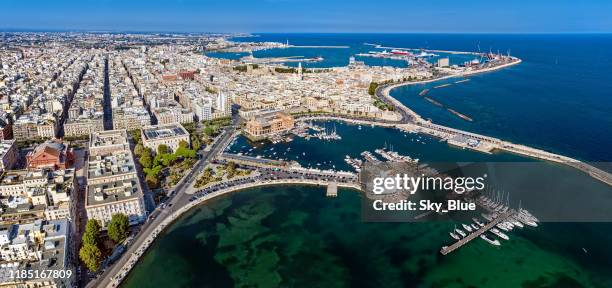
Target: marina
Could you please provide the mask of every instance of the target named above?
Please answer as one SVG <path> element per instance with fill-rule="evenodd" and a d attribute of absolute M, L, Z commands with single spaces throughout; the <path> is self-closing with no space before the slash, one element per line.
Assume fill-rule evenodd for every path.
<path fill-rule="evenodd" d="M 309 140 L 312 138 L 314 138 L 327 141 L 340 140 L 343 138 L 339 135 L 335 126 L 329 128 L 325 126 L 320 126 L 316 125 L 311 121 L 308 122 L 304 121 L 300 121 L 292 131 L 293 134 L 304 139 Z M 315 133 L 311 133 L 312 130 Z"/>
<path fill-rule="evenodd" d="M 511 239 L 505 232 L 509 232 L 516 228 L 524 228 L 525 225 L 533 228 L 538 227 L 539 220 L 528 211 L 520 206 L 516 210 L 509 207 L 509 193 L 497 192 L 488 191 L 490 195 L 481 195 L 474 199 L 468 200 L 475 202 L 482 209 L 486 211 L 480 215 L 488 222 L 483 223 L 476 217 L 472 218 L 472 223 L 467 224 L 463 223 L 460 228 L 455 227 L 449 234 L 456 242 L 441 248 L 440 253 L 446 255 L 458 249 L 473 240 L 479 238 L 494 246 L 502 246 L 500 239 L 506 241 Z"/>

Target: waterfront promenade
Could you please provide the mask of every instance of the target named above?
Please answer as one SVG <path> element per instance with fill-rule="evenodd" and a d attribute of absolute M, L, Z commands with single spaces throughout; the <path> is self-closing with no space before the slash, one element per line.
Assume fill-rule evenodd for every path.
<path fill-rule="evenodd" d="M 173 212 L 166 215 L 160 223 L 150 227 L 146 232 L 144 239 L 137 244 L 135 244 L 130 248 L 131 253 L 123 256 L 129 257 L 117 270 L 116 274 L 105 282 L 101 282 L 107 285 L 99 287 L 117 287 L 125 278 L 141 257 L 160 234 L 179 217 L 193 208 L 207 201 L 217 197 L 241 190 L 258 187 L 274 185 L 304 185 L 325 186 L 332 185 L 335 187 L 341 187 L 360 190 L 360 185 L 355 182 L 348 182 L 348 183 L 315 179 L 269 179 L 267 180 L 249 182 L 231 186 L 212 192 L 201 194 L 201 196 L 193 198 L 194 200 L 182 206 Z"/>

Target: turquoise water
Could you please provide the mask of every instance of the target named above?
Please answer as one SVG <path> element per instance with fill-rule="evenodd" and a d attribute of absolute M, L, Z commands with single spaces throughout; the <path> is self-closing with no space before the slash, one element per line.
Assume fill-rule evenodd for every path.
<path fill-rule="evenodd" d="M 438 252 L 440 246 L 450 243 L 448 232 L 455 224 L 446 222 L 428 223 L 364 223 L 360 221 L 360 193 L 351 190 L 341 189 L 337 198 L 325 198 L 325 188 L 298 186 L 278 186 L 252 189 L 213 200 L 182 217 L 163 234 L 132 272 L 123 287 L 573 287 L 610 287 L 612 283 L 610 272 L 612 251 L 607 244 L 612 238 L 601 230 L 611 228 L 609 224 L 587 225 L 545 224 L 536 229 L 527 228 L 510 234 L 511 240 L 498 247 L 494 247 L 478 239 L 448 256 L 441 256 Z M 588 247 L 587 254 L 580 247 Z"/>

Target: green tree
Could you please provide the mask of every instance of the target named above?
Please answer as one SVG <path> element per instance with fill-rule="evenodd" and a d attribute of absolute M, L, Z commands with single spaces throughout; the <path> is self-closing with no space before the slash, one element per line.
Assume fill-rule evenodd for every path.
<path fill-rule="evenodd" d="M 162 162 L 161 162 L 165 167 L 169 166 L 174 163 L 176 159 L 176 155 L 174 154 L 163 154 L 162 157 Z"/>
<path fill-rule="evenodd" d="M 189 149 L 185 147 L 179 147 L 175 153 L 174 155 L 177 157 L 190 158 L 195 158 L 196 154 L 197 153 L 193 150 Z"/>
<path fill-rule="evenodd" d="M 201 142 L 198 136 L 196 135 L 192 135 L 191 138 L 192 148 L 197 151 L 201 146 Z"/>
<path fill-rule="evenodd" d="M 214 135 L 215 134 L 215 130 L 213 126 L 212 125 L 208 125 L 203 129 L 205 130 L 203 130 L 206 135 L 210 137 Z"/>
<path fill-rule="evenodd" d="M 90 245 L 94 246 L 97 245 L 97 239 L 96 235 L 89 233 L 84 233 L 82 237 L 82 241 L 83 245 Z"/>
<path fill-rule="evenodd" d="M 145 180 L 147 184 L 150 189 L 155 189 L 160 187 L 159 179 L 153 175 L 150 175 L 150 174 L 145 177 Z"/>
<path fill-rule="evenodd" d="M 154 159 L 153 164 L 155 166 L 160 166 L 167 167 L 174 163 L 174 160 L 175 162 L 177 156 L 174 155 L 176 154 L 157 154 Z"/>
<path fill-rule="evenodd" d="M 153 165 L 153 159 L 150 152 L 150 149 L 146 148 L 142 155 L 140 157 L 139 161 L 141 165 L 145 168 L 151 168 Z"/>
<path fill-rule="evenodd" d="M 93 245 L 97 245 L 97 242 L 99 235 L 101 227 L 98 221 L 94 219 L 89 219 L 86 224 L 85 232 L 84 233 L 82 238 L 82 242 L 85 244 Z"/>
<path fill-rule="evenodd" d="M 128 218 L 125 214 L 120 213 L 112 215 L 111 220 L 108 225 L 107 229 L 109 238 L 116 243 L 118 243 L 126 239 L 128 235 L 129 222 Z"/>
<path fill-rule="evenodd" d="M 373 96 L 375 93 L 378 86 L 378 83 L 374 82 L 371 82 L 368 89 L 368 94 Z"/>
<path fill-rule="evenodd" d="M 100 268 L 101 258 L 102 260 L 102 254 L 99 248 L 95 245 L 83 245 L 79 251 L 79 255 L 80 259 L 84 262 L 88 269 L 89 270 L 95 272 Z"/>
<path fill-rule="evenodd" d="M 179 143 L 179 148 L 189 148 L 189 143 L 187 141 L 183 140 L 182 139 Z"/>
<path fill-rule="evenodd" d="M 170 153 L 170 150 L 168 146 L 164 144 L 162 144 L 157 147 L 157 152 L 158 156 L 160 154 L 166 154 Z"/>
<path fill-rule="evenodd" d="M 151 175 L 156 178 L 160 175 L 159 174 L 163 168 L 162 166 L 158 165 L 159 166 L 154 166 L 151 168 L 144 168 L 143 170 L 146 175 Z"/>
<path fill-rule="evenodd" d="M 229 161 L 226 168 L 227 170 L 228 178 L 232 178 L 235 174 L 236 172 L 237 166 L 235 162 Z"/>
<path fill-rule="evenodd" d="M 133 139 L 135 143 L 141 143 L 141 130 L 139 129 L 134 129 L 136 130 L 131 130 L 129 133 L 132 138 Z"/>
<path fill-rule="evenodd" d="M 143 152 L 145 152 L 144 146 L 140 143 L 136 144 L 136 145 L 134 149 L 134 154 L 138 156 L 142 155 Z"/>

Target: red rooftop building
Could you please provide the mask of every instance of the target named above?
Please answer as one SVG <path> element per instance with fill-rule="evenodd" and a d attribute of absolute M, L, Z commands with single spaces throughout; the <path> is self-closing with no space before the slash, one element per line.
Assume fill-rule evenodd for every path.
<path fill-rule="evenodd" d="M 64 169 L 71 167 L 74 161 L 74 157 L 72 149 L 70 149 L 59 140 L 49 140 L 37 146 L 34 150 L 29 152 L 26 157 L 28 170 L 29 169 L 51 168 L 55 170 Z"/>

